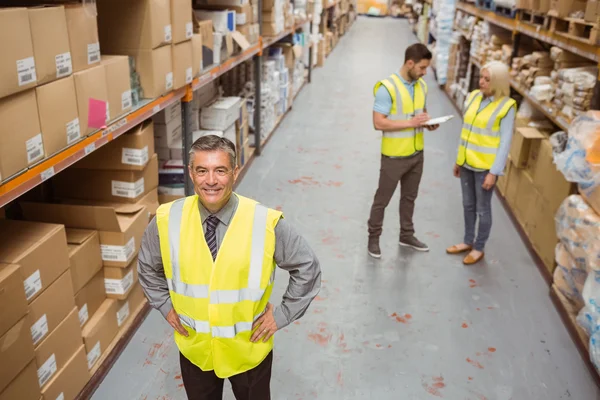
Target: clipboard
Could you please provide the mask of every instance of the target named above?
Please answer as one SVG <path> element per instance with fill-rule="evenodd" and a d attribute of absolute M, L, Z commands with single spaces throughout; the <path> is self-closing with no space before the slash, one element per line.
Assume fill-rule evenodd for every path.
<path fill-rule="evenodd" d="M 454 118 L 454 115 L 446 115 L 448 116 L 444 116 L 431 119 L 422 124 L 424 125 L 436 125 L 444 123 Z"/>

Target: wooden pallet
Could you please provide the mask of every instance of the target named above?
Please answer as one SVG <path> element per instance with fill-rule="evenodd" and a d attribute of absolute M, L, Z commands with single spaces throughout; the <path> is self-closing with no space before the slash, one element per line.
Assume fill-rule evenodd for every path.
<path fill-rule="evenodd" d="M 547 16 L 546 14 L 540 13 L 535 12 L 530 10 L 520 10 L 518 14 L 519 16 L 519 20 L 524 23 L 532 26 L 540 30 L 549 30 L 550 26 L 551 17 Z"/>
<path fill-rule="evenodd" d="M 510 7 L 506 7 L 496 4 L 494 6 L 494 12 L 497 14 L 507 18 L 514 19 L 516 18 L 517 13 L 517 9 Z"/>
<path fill-rule="evenodd" d="M 598 33 L 598 27 L 596 23 L 586 21 L 582 19 L 568 18 L 563 18 L 551 17 L 550 31 L 565 38 L 578 41 L 586 44 L 595 46 L 595 45 L 599 44 L 600 35 Z"/>

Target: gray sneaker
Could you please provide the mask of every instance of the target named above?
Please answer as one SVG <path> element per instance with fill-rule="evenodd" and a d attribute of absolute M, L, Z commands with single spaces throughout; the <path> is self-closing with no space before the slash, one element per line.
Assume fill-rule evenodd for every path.
<path fill-rule="evenodd" d="M 400 246 L 413 248 L 414 249 L 418 251 L 424 252 L 428 252 L 429 251 L 429 247 L 424 243 L 423 243 L 413 236 L 414 237 L 403 239 L 402 238 L 399 242 Z"/>
<path fill-rule="evenodd" d="M 379 239 L 377 238 L 369 238 L 368 245 L 368 252 L 370 256 L 374 258 L 379 259 L 381 258 L 381 252 L 379 244 Z"/>

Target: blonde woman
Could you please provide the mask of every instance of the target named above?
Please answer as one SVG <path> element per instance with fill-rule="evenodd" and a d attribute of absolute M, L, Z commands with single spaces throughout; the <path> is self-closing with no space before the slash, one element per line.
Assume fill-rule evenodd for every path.
<path fill-rule="evenodd" d="M 469 252 L 463 260 L 463 264 L 470 265 L 479 262 L 484 256 L 484 248 L 490 233 L 492 223 L 491 200 L 498 175 L 502 175 L 509 151 L 512 137 L 516 110 L 516 101 L 510 98 L 509 71 L 505 64 L 494 61 L 485 65 L 480 71 L 479 90 L 472 91 L 467 97 L 460 140 L 456 162 L 453 169 L 454 176 L 461 179 L 465 228 L 464 239 L 462 243 L 449 247 L 446 253 L 455 254 Z"/>

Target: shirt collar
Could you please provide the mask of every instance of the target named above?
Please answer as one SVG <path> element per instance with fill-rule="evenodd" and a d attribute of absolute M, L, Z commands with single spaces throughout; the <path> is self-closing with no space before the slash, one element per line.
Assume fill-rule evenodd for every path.
<path fill-rule="evenodd" d="M 236 194 L 233 192 L 229 200 L 221 210 L 214 214 L 222 224 L 228 226 L 238 206 L 239 200 Z M 212 214 L 204 207 L 200 201 L 198 201 L 202 224 L 204 224 L 207 218 Z"/>
<path fill-rule="evenodd" d="M 406 86 L 413 86 L 415 85 L 417 81 L 413 81 L 411 82 L 407 81 L 398 73 L 395 74 L 400 78 L 400 79 L 402 83 Z"/>

